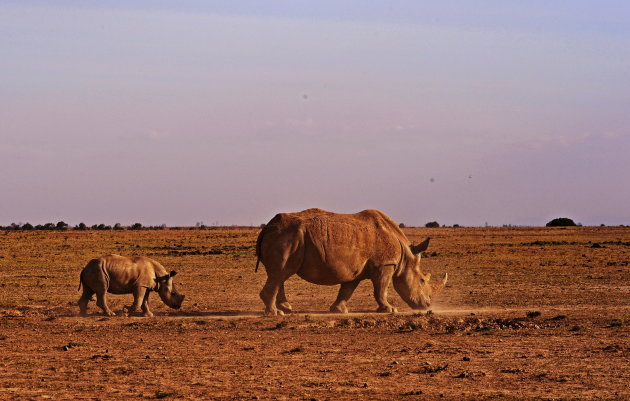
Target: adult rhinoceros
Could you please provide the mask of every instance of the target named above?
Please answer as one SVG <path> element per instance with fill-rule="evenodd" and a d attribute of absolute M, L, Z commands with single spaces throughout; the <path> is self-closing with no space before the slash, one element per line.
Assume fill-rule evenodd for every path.
<path fill-rule="evenodd" d="M 83 293 L 78 302 L 81 315 L 86 315 L 87 306 L 94 293 L 96 293 L 96 303 L 106 315 L 111 316 L 116 315 L 107 305 L 106 293 L 121 294 L 133 293 L 134 301 L 132 305 L 126 308 L 129 313 L 136 313 L 141 306 L 144 316 L 154 316 L 149 309 L 149 296 L 152 291 L 156 291 L 164 303 L 170 307 L 176 309 L 180 308 L 185 297 L 176 290 L 172 277 L 176 275 L 175 271 L 168 272 L 160 263 L 147 257 L 126 257 L 114 254 L 90 260 L 81 272 L 79 290 L 83 285 Z"/>
<path fill-rule="evenodd" d="M 426 309 L 430 304 L 433 296 L 437 295 L 447 283 L 447 276 L 436 286 L 429 285 L 430 273 L 424 275 L 420 269 L 420 253 L 428 248 L 429 239 L 416 246 L 411 245 L 399 226 L 383 213 L 377 210 L 366 210 L 353 214 L 338 214 L 318 209 L 310 209 L 297 213 L 279 213 L 263 228 L 258 237 L 256 246 L 257 262 L 262 262 L 267 272 L 267 280 L 259 295 L 266 305 L 265 314 L 274 315 L 290 312 L 292 308 L 287 300 L 284 289 L 284 281 L 295 274 L 309 282 L 322 285 L 341 285 L 337 298 L 330 308 L 332 312 L 347 313 L 346 304 L 359 283 L 367 278 L 373 282 L 375 298 L 378 304 L 377 312 L 396 312 L 396 308 L 387 302 L 387 291 L 392 280 L 395 289 L 404 301 L 413 309 Z"/>

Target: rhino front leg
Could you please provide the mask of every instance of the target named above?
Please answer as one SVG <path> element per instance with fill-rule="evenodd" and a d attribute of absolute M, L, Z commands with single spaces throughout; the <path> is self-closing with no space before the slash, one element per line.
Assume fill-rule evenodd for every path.
<path fill-rule="evenodd" d="M 334 313 L 348 313 L 348 310 L 346 304 L 351 297 L 356 288 L 361 280 L 358 279 L 353 281 L 344 283 L 341 284 L 337 298 L 330 308 L 330 311 Z"/>
<path fill-rule="evenodd" d="M 142 306 L 143 316 L 148 317 L 152 317 L 153 315 L 149 308 L 149 297 L 151 292 L 147 290 L 145 293 L 143 297 Z"/>
<path fill-rule="evenodd" d="M 132 305 L 124 308 L 127 309 L 127 313 L 131 314 L 135 313 L 140 312 L 141 304 L 143 307 L 145 296 L 147 292 L 147 288 L 143 287 L 139 287 L 133 290 L 133 294 L 134 298 Z M 144 312 L 144 306 L 143 309 Z"/>
<path fill-rule="evenodd" d="M 97 306 L 101 308 L 102 309 L 104 314 L 108 316 L 115 316 L 115 313 L 107 306 L 106 291 L 104 290 L 100 290 L 96 292 L 96 298 L 97 298 L 96 302 Z"/>
<path fill-rule="evenodd" d="M 377 312 L 388 313 L 394 313 L 398 310 L 387 301 L 387 292 L 392 280 L 394 270 L 394 266 L 382 266 L 381 268 L 377 268 L 372 278 L 374 289 L 374 296 L 379 307 L 378 306 Z"/>

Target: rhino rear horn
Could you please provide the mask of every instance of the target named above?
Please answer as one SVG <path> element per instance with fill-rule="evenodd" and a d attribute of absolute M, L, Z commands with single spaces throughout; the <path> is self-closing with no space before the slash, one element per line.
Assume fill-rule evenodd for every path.
<path fill-rule="evenodd" d="M 418 254 L 421 252 L 425 251 L 428 248 L 430 240 L 430 238 L 429 236 L 426 240 L 421 243 L 417 245 L 412 245 L 410 248 L 413 254 L 417 255 Z"/>

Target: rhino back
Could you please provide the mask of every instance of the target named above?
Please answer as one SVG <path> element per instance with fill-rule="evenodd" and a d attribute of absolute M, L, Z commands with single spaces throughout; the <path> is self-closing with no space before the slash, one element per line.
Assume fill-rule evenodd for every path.
<path fill-rule="evenodd" d="M 132 292 L 135 288 L 140 287 L 153 288 L 155 285 L 154 279 L 156 276 L 156 266 L 157 262 L 149 258 L 143 257 L 127 257 L 116 255 L 109 255 L 102 258 L 102 265 L 109 277 L 109 283 L 108 292 L 116 294 L 123 294 Z"/>
<path fill-rule="evenodd" d="M 401 244 L 409 242 L 395 223 L 381 212 L 374 210 L 367 210 L 354 214 L 338 214 L 319 209 L 309 209 L 302 212 L 279 214 L 270 221 L 266 229 L 275 234 L 269 237 L 278 238 L 302 235 L 304 257 L 300 270 L 296 273 L 306 280 L 317 284 L 332 285 L 354 280 L 361 275 L 365 267 L 374 267 L 386 264 L 396 264 L 400 260 Z M 280 241 L 272 241 L 274 246 L 282 246 Z"/>
<path fill-rule="evenodd" d="M 315 247 L 325 263 L 333 265 L 341 262 L 353 264 L 363 261 L 378 265 L 388 263 L 394 263 L 400 258 L 400 243 L 398 234 L 382 216 L 374 211 L 364 211 L 354 214 L 336 214 L 324 215 L 309 219 L 305 223 L 305 230 L 310 241 Z"/>

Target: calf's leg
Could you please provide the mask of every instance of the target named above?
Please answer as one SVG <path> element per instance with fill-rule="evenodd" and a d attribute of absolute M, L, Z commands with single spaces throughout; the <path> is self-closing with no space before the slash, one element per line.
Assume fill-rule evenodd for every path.
<path fill-rule="evenodd" d="M 134 298 L 132 305 L 128 307 L 126 307 L 128 313 L 130 314 L 135 313 L 140 311 L 141 305 L 144 301 L 145 295 L 147 292 L 147 288 L 143 287 L 138 287 L 133 290 L 133 294 Z"/>
<path fill-rule="evenodd" d="M 78 302 L 79 307 L 81 316 L 86 316 L 87 314 L 87 309 L 88 303 L 91 299 L 94 293 L 89 287 L 84 284 L 83 285 L 83 292 Z"/>
<path fill-rule="evenodd" d="M 108 307 L 107 302 L 106 296 L 107 292 L 103 289 L 100 289 L 96 291 L 96 298 L 97 298 L 96 302 L 97 306 L 101 308 L 102 309 L 104 314 L 108 316 L 115 316 L 115 313 Z"/>
<path fill-rule="evenodd" d="M 149 297 L 151 292 L 147 290 L 144 295 L 143 297 L 142 306 L 143 316 L 148 317 L 152 317 L 153 315 L 149 308 Z"/>

